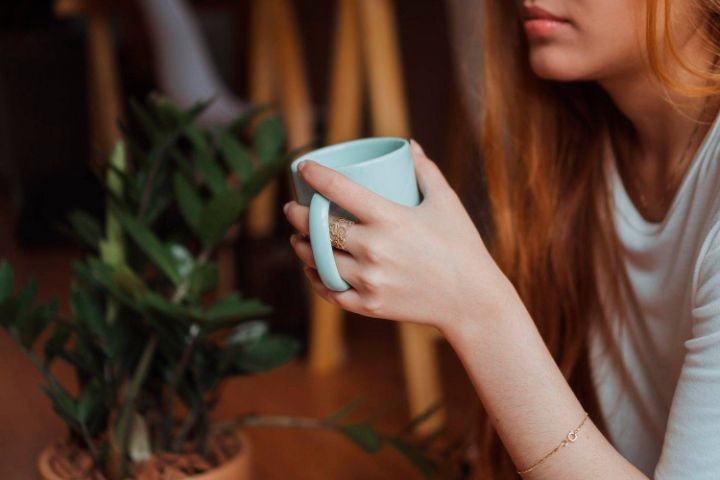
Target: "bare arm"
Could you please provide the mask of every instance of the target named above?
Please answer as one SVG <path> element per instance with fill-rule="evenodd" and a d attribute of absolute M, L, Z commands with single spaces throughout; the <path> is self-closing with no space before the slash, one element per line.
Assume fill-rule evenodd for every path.
<path fill-rule="evenodd" d="M 446 327 L 444 334 L 460 358 L 492 422 L 518 469 L 528 468 L 559 444 L 582 421 L 585 411 L 560 371 L 528 313 L 512 286 L 508 284 L 503 295 L 499 296 L 493 310 L 482 313 L 482 318 L 464 318 Z M 531 472 L 523 476 L 529 479 L 639 479 L 647 477 L 621 456 L 596 427 L 590 417 L 581 428 L 576 441 L 559 450 Z"/>
<path fill-rule="evenodd" d="M 443 331 L 464 364 L 479 396 L 519 470 L 528 467 L 557 445 L 583 418 L 584 410 L 558 368 L 514 288 L 493 260 L 459 199 L 435 164 L 414 144 L 413 153 L 419 185 L 424 195 L 422 204 L 413 208 L 391 203 L 326 167 L 309 162 L 301 173 L 306 181 L 328 198 L 357 217 L 360 221 L 349 229 L 345 251 L 335 251 L 336 264 L 342 276 L 353 288 L 341 292 L 328 290 L 319 278 L 307 237 L 294 236 L 292 242 L 297 255 L 307 266 L 305 271 L 316 292 L 329 302 L 365 316 L 431 325 Z M 576 442 L 556 453 L 526 477 L 534 479 L 622 479 L 645 478 L 635 467 L 622 457 L 600 433 L 590 419 L 585 423 Z M 308 234 L 308 207 L 290 201 L 285 211 L 289 220 L 303 236 Z"/>

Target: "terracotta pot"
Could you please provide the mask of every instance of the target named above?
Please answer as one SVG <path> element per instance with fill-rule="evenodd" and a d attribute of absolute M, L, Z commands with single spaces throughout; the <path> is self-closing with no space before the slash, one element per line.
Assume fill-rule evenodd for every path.
<path fill-rule="evenodd" d="M 252 478 L 251 471 L 252 451 L 248 437 L 241 431 L 237 432 L 242 448 L 240 454 L 236 455 L 235 458 L 217 468 L 202 474 L 187 477 L 188 480 L 249 480 Z M 52 470 L 50 463 L 50 459 L 53 453 L 53 447 L 50 445 L 43 449 L 38 459 L 38 469 L 41 480 L 70 480 L 61 477 Z"/>

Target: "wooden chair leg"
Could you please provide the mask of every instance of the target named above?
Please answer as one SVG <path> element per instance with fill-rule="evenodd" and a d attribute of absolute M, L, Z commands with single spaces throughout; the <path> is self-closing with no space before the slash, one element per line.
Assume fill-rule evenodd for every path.
<path fill-rule="evenodd" d="M 122 138 L 116 123 L 123 114 L 120 85 L 114 45 L 107 7 L 91 1 L 87 14 L 88 18 L 88 35 L 87 39 L 88 71 L 90 90 L 90 114 L 92 129 L 93 147 L 98 147 L 104 150 L 109 150 L 117 140 Z M 93 154 L 92 159 L 98 158 Z"/>
<path fill-rule="evenodd" d="M 334 40 L 335 48 L 332 69 L 327 143 L 331 144 L 355 138 L 360 134 L 362 111 L 362 84 L 357 0 L 340 0 Z M 312 314 L 309 358 L 311 369 L 320 373 L 336 370 L 346 358 L 346 349 L 343 332 L 344 322 L 344 311 L 314 295 Z"/>
<path fill-rule="evenodd" d="M 276 82 L 277 72 L 275 66 L 275 55 L 273 47 L 273 25 L 272 12 L 267 0 L 253 0 L 251 4 L 250 61 L 250 99 L 255 104 L 264 104 L 273 102 L 276 98 L 277 87 Z M 274 207 L 278 189 L 277 181 L 271 181 L 251 202 L 248 208 L 247 223 L 247 234 L 254 238 L 265 238 L 270 235 L 274 227 Z"/>
<path fill-rule="evenodd" d="M 361 31 L 364 42 L 365 71 L 369 87 L 371 120 L 375 134 L 406 137 L 410 136 L 410 128 L 406 95 L 401 66 L 400 48 L 396 30 L 396 20 L 391 0 L 363 0 L 360 4 Z"/>
<path fill-rule="evenodd" d="M 313 292 L 311 299 L 311 318 L 308 359 L 310 368 L 313 372 L 321 374 L 336 371 L 344 362 L 347 356 L 346 345 L 344 339 L 344 311 L 327 302 Z"/>
<path fill-rule="evenodd" d="M 409 405 L 411 416 L 417 416 L 442 398 L 442 392 L 437 351 L 437 336 L 434 330 L 416 324 L 404 323 L 399 326 L 400 339 Z M 418 433 L 429 433 L 442 426 L 445 420 L 445 414 L 441 409 L 418 427 Z"/>
<path fill-rule="evenodd" d="M 410 133 L 407 104 L 401 65 L 400 48 L 396 28 L 396 20 L 391 0 L 363 0 L 359 5 L 362 31 L 365 42 L 364 47 L 366 71 L 369 86 L 372 121 L 375 134 L 408 137 Z M 442 397 L 439 377 L 439 368 L 436 352 L 435 331 L 426 327 L 402 323 L 399 327 L 411 416 L 415 416 L 424 411 Z M 444 411 L 440 410 L 418 428 L 418 433 L 428 433 L 444 422 Z"/>
<path fill-rule="evenodd" d="M 314 139 L 314 116 L 305 67 L 305 57 L 302 44 L 297 17 L 291 0 L 262 0 L 268 2 L 272 12 L 276 50 L 278 93 L 288 135 L 288 144 L 291 149 L 296 149 L 309 146 Z"/>

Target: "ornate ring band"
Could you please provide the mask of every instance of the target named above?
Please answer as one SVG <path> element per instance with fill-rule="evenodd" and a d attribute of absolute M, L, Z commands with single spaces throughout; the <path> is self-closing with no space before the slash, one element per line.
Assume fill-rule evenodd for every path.
<path fill-rule="evenodd" d="M 349 219 L 341 217 L 331 217 L 329 224 L 329 228 L 331 243 L 333 247 L 341 250 L 345 250 L 345 243 L 348 230 L 355 222 Z"/>

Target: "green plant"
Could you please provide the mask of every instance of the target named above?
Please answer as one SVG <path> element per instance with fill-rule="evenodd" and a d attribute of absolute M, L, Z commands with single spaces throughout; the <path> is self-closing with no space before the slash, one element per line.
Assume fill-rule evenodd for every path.
<path fill-rule="evenodd" d="M 36 287 L 32 280 L 14 296 L 13 272 L 7 261 L 0 264 L 0 321 L 46 378 L 43 389 L 51 399 L 55 410 L 68 426 L 74 439 L 85 447 L 110 478 L 120 478 L 128 472 L 128 463 L 156 451 L 178 451 L 190 440 L 201 453 L 209 454 L 210 412 L 216 402 L 218 386 L 228 377 L 261 372 L 291 360 L 299 347 L 294 339 L 270 334 L 262 318 L 273 311 L 270 306 L 235 292 L 217 299 L 218 267 L 212 260 L 214 250 L 237 221 L 254 195 L 287 165 L 282 124 L 276 116 L 266 116 L 254 127 L 250 147 L 242 141 L 249 125 L 263 112 L 254 109 L 225 128 L 201 128 L 195 121 L 206 103 L 183 111 L 161 97 L 152 95 L 145 105 L 131 104 L 139 133 L 124 127 L 124 140 L 112 151 L 103 180 L 107 188 L 107 210 L 104 225 L 84 212 L 75 212 L 69 217 L 70 232 L 89 249 L 86 257 L 74 264 L 74 277 L 70 290 L 71 313 L 66 317 L 58 313 L 57 302 L 37 305 L 34 299 Z M 58 359 L 72 364 L 77 374 L 78 392 L 74 395 L 51 374 L 50 365 Z M 178 425 L 173 415 L 181 404 L 188 412 Z M 45 331 L 42 357 L 35 354 L 34 345 Z M 133 162 L 127 162 L 126 147 Z"/>
<path fill-rule="evenodd" d="M 183 110 L 154 94 L 143 104 L 132 102 L 133 130 L 122 124 L 124 134 L 99 176 L 106 189 L 106 213 L 104 223 L 83 212 L 71 213 L 67 231 L 86 247 L 89 253 L 74 265 L 69 315 L 59 314 L 56 301 L 42 304 L 35 301 L 36 284 L 31 280 L 15 293 L 13 269 L 7 262 L 0 262 L 0 323 L 44 376 L 44 389 L 57 413 L 69 427 L 71 441 L 90 452 L 95 466 L 111 479 L 127 478 L 132 465 L 157 453 L 186 451 L 187 445 L 213 463 L 210 445 L 213 434 L 232 428 L 260 425 L 329 428 L 341 433 L 369 453 L 389 445 L 407 457 L 427 475 L 432 476 L 435 467 L 405 437 L 424 417 L 415 420 L 401 435 L 385 436 L 376 432 L 369 421 L 340 423 L 355 406 L 351 405 L 325 419 L 294 419 L 289 417 L 248 415 L 213 426 L 209 416 L 218 398 L 218 387 L 229 377 L 262 372 L 290 361 L 299 349 L 296 340 L 271 334 L 262 319 L 273 307 L 235 292 L 218 299 L 218 267 L 212 256 L 257 193 L 286 166 L 291 156 L 284 151 L 284 132 L 279 118 L 256 108 L 224 128 L 203 128 L 195 121 L 207 103 Z M 50 370 L 56 360 L 68 362 L 76 372 L 77 388 L 62 385 Z M 176 416 L 181 406 L 186 414 Z"/>

